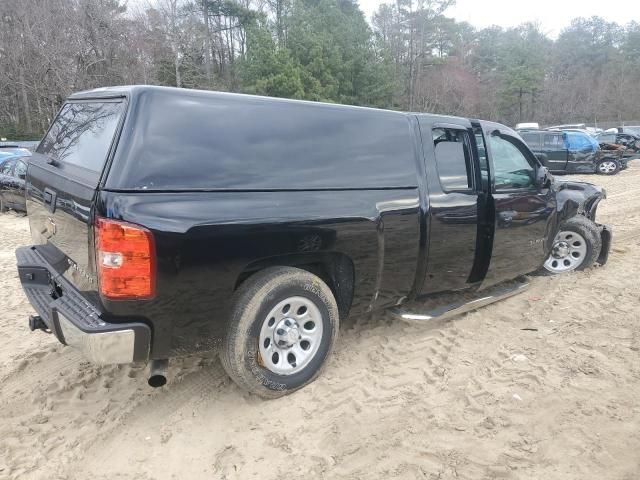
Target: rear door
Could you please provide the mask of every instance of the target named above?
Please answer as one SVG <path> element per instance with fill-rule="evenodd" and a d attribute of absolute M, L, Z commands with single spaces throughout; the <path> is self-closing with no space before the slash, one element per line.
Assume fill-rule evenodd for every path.
<path fill-rule="evenodd" d="M 477 156 L 471 123 L 462 119 L 452 119 L 450 123 L 432 122 L 430 117 L 418 117 L 426 160 L 425 164 L 429 196 L 427 274 L 420 293 L 425 294 L 441 291 L 463 289 L 473 284 L 474 279 L 472 274 L 476 256 L 479 205 L 482 190 L 477 163 Z"/>
<path fill-rule="evenodd" d="M 564 135 L 560 132 L 543 133 L 543 151 L 547 160 L 546 165 L 551 171 L 562 172 L 566 170 L 568 158 L 568 151 L 565 145 Z"/>
<path fill-rule="evenodd" d="M 30 161 L 26 182 L 27 206 L 32 237 L 35 244 L 40 245 L 39 250 L 55 268 L 82 292 L 97 291 L 97 282 L 93 255 L 92 218 L 92 209 L 95 196 L 107 158 L 114 147 L 114 140 L 125 111 L 125 102 L 121 99 L 89 100 L 68 102 L 64 105 Z"/>
<path fill-rule="evenodd" d="M 489 156 L 491 191 L 495 213 L 492 249 L 488 271 L 480 288 L 484 288 L 535 270 L 542 265 L 548 254 L 550 246 L 548 240 L 553 238 L 556 219 L 556 203 L 555 196 L 550 188 L 539 188 L 536 184 L 537 169 L 542 167 L 520 139 L 506 131 L 502 132 L 492 124 L 486 122 L 483 126 L 484 139 Z"/>

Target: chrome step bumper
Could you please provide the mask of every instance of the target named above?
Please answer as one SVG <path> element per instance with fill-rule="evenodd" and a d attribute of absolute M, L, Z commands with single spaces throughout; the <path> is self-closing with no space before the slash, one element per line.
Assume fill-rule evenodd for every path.
<path fill-rule="evenodd" d="M 426 321 L 447 319 L 513 296 L 527 290 L 530 284 L 526 281 L 519 280 L 502 285 L 498 285 L 479 292 L 444 294 L 432 297 L 421 303 L 414 302 L 410 305 L 397 306 L 389 310 L 392 315 L 403 320 L 421 322 Z M 458 301 L 451 301 L 457 297 Z"/>
<path fill-rule="evenodd" d="M 97 364 L 113 364 L 148 361 L 151 337 L 151 331 L 148 325 L 138 321 L 116 323 L 104 321 L 98 306 L 90 302 L 67 280 L 54 269 L 38 251 L 37 246 L 17 248 L 16 252 L 18 272 L 23 289 L 31 305 L 38 314 L 37 319 L 33 318 L 29 324 L 41 330 L 49 329 L 61 343 L 81 350 L 90 361 Z"/>

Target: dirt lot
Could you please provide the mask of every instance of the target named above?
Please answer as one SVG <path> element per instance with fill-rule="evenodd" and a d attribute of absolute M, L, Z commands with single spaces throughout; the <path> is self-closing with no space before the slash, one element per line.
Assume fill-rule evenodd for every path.
<path fill-rule="evenodd" d="M 143 366 L 97 367 L 86 363 L 74 350 L 60 346 L 51 336 L 29 333 L 26 321 L 31 309 L 21 291 L 14 266 L 13 248 L 29 241 L 27 220 L 12 213 L 0 215 L 0 478 L 53 479 L 249 479 L 303 478 L 352 479 L 368 478 L 473 479 L 579 479 L 636 480 L 640 474 L 640 161 L 633 161 L 629 169 L 614 177 L 590 176 L 582 178 L 605 186 L 610 197 L 600 205 L 599 219 L 614 226 L 614 248 L 608 266 L 554 278 L 534 277 L 529 292 L 443 324 L 414 326 L 395 321 L 384 315 L 353 319 L 343 325 L 336 352 L 323 377 L 305 390 L 280 400 L 265 401 L 243 394 L 227 379 L 215 356 L 174 361 L 167 388 L 149 390 Z"/>

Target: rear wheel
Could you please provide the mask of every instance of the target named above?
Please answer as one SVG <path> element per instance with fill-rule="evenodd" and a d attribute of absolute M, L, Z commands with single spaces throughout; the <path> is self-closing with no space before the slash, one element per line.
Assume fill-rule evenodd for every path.
<path fill-rule="evenodd" d="M 579 216 L 570 219 L 562 225 L 554 240 L 551 253 L 544 265 L 544 269 L 551 274 L 566 273 L 575 270 L 582 270 L 593 265 L 599 256 L 602 245 L 600 233 L 596 225 L 585 217 Z"/>
<path fill-rule="evenodd" d="M 620 169 L 620 165 L 617 161 L 609 159 L 605 159 L 600 161 L 597 165 L 597 173 L 605 175 L 613 175 L 617 173 Z"/>
<path fill-rule="evenodd" d="M 320 373 L 333 347 L 339 327 L 338 309 L 332 292 L 320 278 L 304 270 L 288 267 L 272 267 L 256 274 L 244 282 L 236 294 L 228 328 L 220 356 L 223 366 L 233 381 L 243 388 L 262 397 L 275 398 L 292 392 L 313 381 Z"/>

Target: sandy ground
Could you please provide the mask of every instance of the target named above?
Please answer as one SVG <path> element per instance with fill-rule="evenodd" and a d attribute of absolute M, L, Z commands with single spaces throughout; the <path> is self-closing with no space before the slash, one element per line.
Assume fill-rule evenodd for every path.
<path fill-rule="evenodd" d="M 27 220 L 9 212 L 0 217 L 0 478 L 41 479 L 275 479 L 279 478 L 374 479 L 579 479 L 634 480 L 640 477 L 640 161 L 634 161 L 628 170 L 614 177 L 588 176 L 582 178 L 606 186 L 610 197 L 600 205 L 599 219 L 614 226 L 614 247 L 609 265 L 560 277 L 533 277 L 531 289 L 526 293 L 453 320 L 435 325 L 409 325 L 381 315 L 344 321 L 336 352 L 323 376 L 308 388 L 284 398 L 267 402 L 245 394 L 229 381 L 215 356 L 183 359 L 172 364 L 169 386 L 154 391 L 147 387 L 144 366 L 94 367 L 73 350 L 60 345 L 50 336 L 28 332 L 26 320 L 31 310 L 18 284 L 12 249 L 29 241 Z"/>

